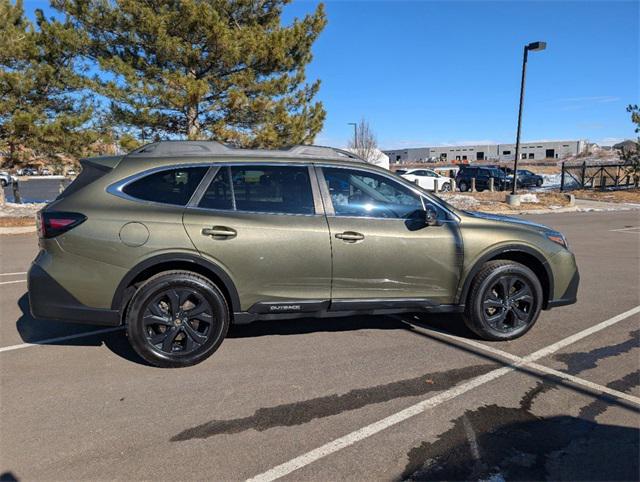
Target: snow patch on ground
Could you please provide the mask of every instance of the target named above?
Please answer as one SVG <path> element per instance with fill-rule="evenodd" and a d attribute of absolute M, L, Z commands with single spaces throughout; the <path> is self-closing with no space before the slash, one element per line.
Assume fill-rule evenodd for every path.
<path fill-rule="evenodd" d="M 29 217 L 34 216 L 41 209 L 46 206 L 46 203 L 28 203 L 20 204 L 8 202 L 0 206 L 0 217 Z"/>
<path fill-rule="evenodd" d="M 535 193 L 525 193 L 520 196 L 520 201 L 523 203 L 539 203 L 540 201 Z"/>
<path fill-rule="evenodd" d="M 449 194 L 451 195 L 442 196 L 445 200 L 454 206 L 459 209 L 465 210 L 477 208 L 480 202 L 470 196 L 454 194 Z"/>

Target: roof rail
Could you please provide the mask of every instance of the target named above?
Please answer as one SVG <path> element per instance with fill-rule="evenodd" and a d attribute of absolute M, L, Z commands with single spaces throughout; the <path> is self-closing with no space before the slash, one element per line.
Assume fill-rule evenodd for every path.
<path fill-rule="evenodd" d="M 352 152 L 337 148 L 325 146 L 309 145 L 295 145 L 288 149 L 289 152 L 295 155 L 318 157 L 335 157 L 358 161 L 365 161 L 360 157 Z"/>
<path fill-rule="evenodd" d="M 206 155 L 226 153 L 231 149 L 221 143 L 214 141 L 160 141 L 144 145 L 128 154 L 130 156 L 136 156 L 141 155 L 154 157 L 159 156 L 184 155 Z"/>
<path fill-rule="evenodd" d="M 244 156 L 258 158 L 304 157 L 326 159 L 340 159 L 365 162 L 362 158 L 351 152 L 333 147 L 310 145 L 297 145 L 282 149 L 244 149 L 231 147 L 216 141 L 179 141 L 161 141 L 147 144 L 129 153 L 126 157 L 159 157 L 182 156 L 196 157 L 211 156 Z"/>

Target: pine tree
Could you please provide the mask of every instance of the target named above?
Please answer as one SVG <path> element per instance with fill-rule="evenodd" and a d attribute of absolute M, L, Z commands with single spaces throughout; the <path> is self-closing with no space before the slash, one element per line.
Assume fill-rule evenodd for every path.
<path fill-rule="evenodd" d="M 213 139 L 245 147 L 279 147 L 285 145 L 311 142 L 322 127 L 325 113 L 321 103 L 314 101 L 320 82 L 306 83 L 305 68 L 312 58 L 311 47 L 326 23 L 323 5 L 312 14 L 287 26 L 281 24 L 282 8 L 291 0 L 53 0 L 52 5 L 67 16 L 79 31 L 85 32 L 90 42 L 89 56 L 108 76 L 108 81 L 99 81 L 99 93 L 110 99 L 114 122 L 122 127 L 133 126 L 140 139 L 163 138 Z"/>
<path fill-rule="evenodd" d="M 80 38 L 71 25 L 46 19 L 41 11 L 37 10 L 35 25 L 25 17 L 21 0 L 14 4 L 9 0 L 0 0 L 0 142 L 7 153 L 8 162 L 10 166 L 23 159 L 36 157 L 58 161 L 58 155 L 75 156 L 83 154 L 97 137 L 96 132 L 86 127 L 93 114 L 91 98 L 86 94 L 84 78 L 77 73 L 77 53 L 81 45 Z"/>

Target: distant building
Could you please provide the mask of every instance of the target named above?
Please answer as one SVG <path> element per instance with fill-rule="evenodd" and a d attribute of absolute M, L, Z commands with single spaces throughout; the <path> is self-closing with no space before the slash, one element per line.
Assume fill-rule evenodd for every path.
<path fill-rule="evenodd" d="M 513 161 L 515 156 L 515 144 L 493 144 L 489 145 L 443 146 L 412 148 L 382 151 L 389 157 L 391 163 L 440 162 L 468 163 L 480 161 Z M 520 143 L 520 158 L 528 160 L 559 159 L 580 154 L 588 149 L 589 143 L 584 140 L 573 140 L 569 141 L 549 141 Z"/>

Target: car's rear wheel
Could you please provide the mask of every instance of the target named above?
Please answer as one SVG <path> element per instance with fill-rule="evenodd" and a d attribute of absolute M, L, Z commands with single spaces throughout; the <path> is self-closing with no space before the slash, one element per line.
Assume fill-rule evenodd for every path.
<path fill-rule="evenodd" d="M 487 340 L 508 340 L 518 338 L 528 331 L 536 322 L 541 309 L 543 298 L 543 293 L 541 284 L 534 272 L 522 264 L 506 260 L 499 260 L 487 262 L 473 280 L 465 309 L 465 321 L 468 327 L 480 337 Z"/>
<path fill-rule="evenodd" d="M 450 192 L 451 190 L 451 184 L 447 182 L 442 185 L 440 189 L 441 192 Z"/>
<path fill-rule="evenodd" d="M 541 187 L 543 185 L 543 181 L 542 179 L 538 179 L 536 182 L 536 186 L 539 187 Z"/>
<path fill-rule="evenodd" d="M 210 280 L 198 274 L 185 271 L 167 271 L 151 277 L 135 293 L 126 314 L 127 334 L 131 345 L 142 358 L 151 364 L 160 367 L 183 367 L 197 364 L 212 355 L 224 340 L 228 329 L 230 316 L 229 309 L 223 294 Z"/>
<path fill-rule="evenodd" d="M 459 185 L 460 191 L 462 192 L 466 192 L 468 189 L 468 185 L 466 181 L 461 181 Z"/>

